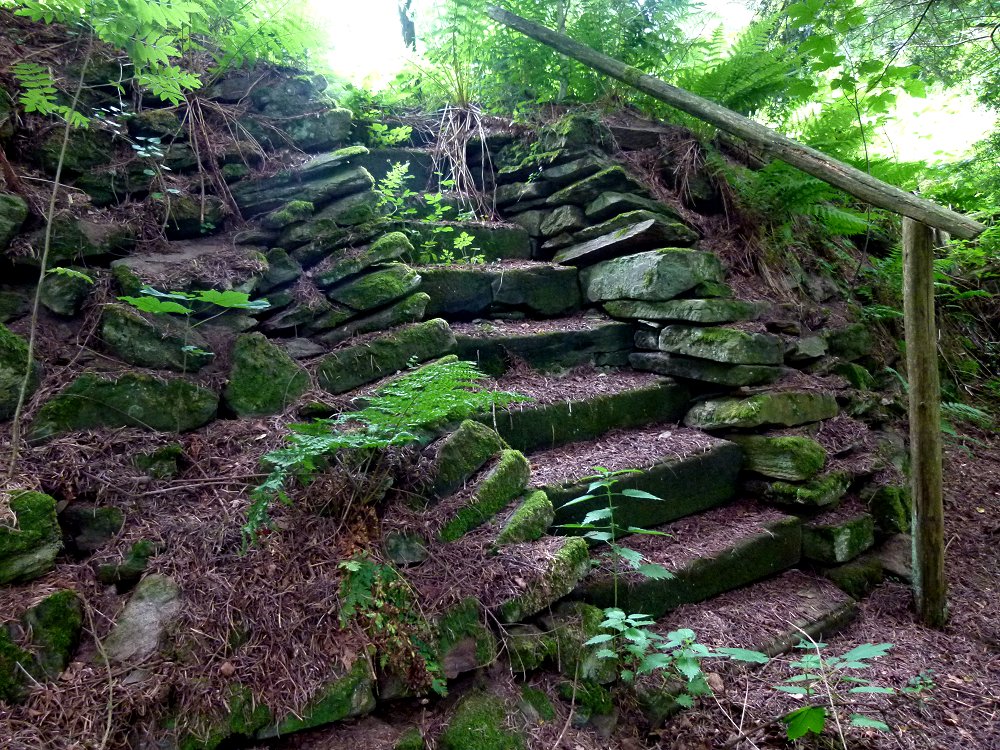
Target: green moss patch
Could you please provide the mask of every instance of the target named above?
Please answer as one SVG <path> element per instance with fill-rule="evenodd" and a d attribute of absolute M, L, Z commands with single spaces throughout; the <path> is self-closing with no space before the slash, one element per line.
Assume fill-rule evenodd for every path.
<path fill-rule="evenodd" d="M 39 577 L 53 568 L 55 558 L 62 547 L 61 531 L 57 523 L 55 499 L 41 492 L 13 492 L 9 507 L 17 519 L 14 527 L 0 525 L 0 584 L 26 581 Z"/>
<path fill-rule="evenodd" d="M 762 394 L 746 398 L 727 398 L 709 399 L 694 406 L 684 418 L 684 424 L 690 427 L 709 431 L 723 429 L 751 429 L 764 426 L 794 426 L 834 418 L 840 413 L 835 397 L 831 394 L 808 392 L 782 391 Z"/>
<path fill-rule="evenodd" d="M 731 435 L 726 438 L 739 445 L 744 450 L 744 469 L 769 477 L 789 481 L 804 481 L 810 479 L 820 472 L 825 464 L 827 455 L 825 449 L 818 443 L 810 438 L 790 436 L 784 437 L 771 437 L 759 435 Z"/>
<path fill-rule="evenodd" d="M 522 453 L 511 449 L 503 449 L 497 464 L 481 481 L 470 498 L 443 527 L 439 535 L 443 541 L 454 541 L 472 529 L 480 526 L 506 507 L 508 503 L 522 493 L 527 486 L 530 478 L 530 465 Z"/>
<path fill-rule="evenodd" d="M 524 737 L 504 729 L 507 709 L 502 699 L 485 693 L 470 693 L 460 701 L 447 727 L 439 739 L 438 747 L 442 750 L 527 750 Z"/>
<path fill-rule="evenodd" d="M 768 483 L 748 483 L 748 489 L 754 490 L 766 501 L 780 506 L 810 508 L 820 508 L 835 505 L 844 497 L 851 483 L 851 477 L 846 472 L 832 471 L 817 476 L 805 483 L 794 483 L 779 481 Z"/>
<path fill-rule="evenodd" d="M 510 544 L 533 541 L 542 537 L 553 522 L 555 513 L 552 504 L 543 490 L 530 493 L 510 517 L 497 537 L 497 544 Z"/>
<path fill-rule="evenodd" d="M 825 564 L 836 564 L 850 561 L 874 545 L 874 521 L 871 515 L 863 512 L 846 518 L 826 519 L 822 516 L 805 524 L 803 531 L 803 556 L 810 560 Z"/>
<path fill-rule="evenodd" d="M 267 415 L 279 412 L 295 401 L 308 389 L 310 381 L 307 372 L 282 349 L 258 332 L 241 335 L 235 343 L 232 356 L 233 366 L 229 380 L 223 392 L 223 396 L 228 407 L 242 417 Z"/>
<path fill-rule="evenodd" d="M 875 557 L 864 556 L 853 561 L 824 571 L 823 575 L 850 596 L 859 600 L 866 596 L 884 580 L 884 573 L 881 561 Z"/>
<path fill-rule="evenodd" d="M 910 533 L 912 522 L 912 503 L 909 489 L 901 486 L 884 486 L 874 489 L 868 501 L 868 507 L 875 521 L 875 525 L 879 532 L 883 534 Z"/>
<path fill-rule="evenodd" d="M 522 711 L 529 720 L 537 722 L 544 722 L 553 721 L 556 716 L 555 709 L 550 699 L 543 691 L 528 685 L 523 685 L 521 689 L 521 699 L 520 706 Z"/>
<path fill-rule="evenodd" d="M 15 411 L 21 386 L 28 366 L 28 346 L 25 340 L 0 323 L 0 421 L 10 419 Z M 40 378 L 40 366 L 34 361 L 31 365 L 31 374 L 28 384 L 27 396 L 30 397 L 39 384 Z"/>
<path fill-rule="evenodd" d="M 349 671 L 343 676 L 330 682 L 301 712 L 299 716 L 289 716 L 276 726 L 265 728 L 257 733 L 258 739 L 267 739 L 321 726 L 339 721 L 346 718 L 361 716 L 373 710 L 375 706 L 374 687 L 374 679 L 366 658 L 357 659 Z"/>
<path fill-rule="evenodd" d="M 499 618 L 506 623 L 519 622 L 542 611 L 551 604 L 569 594 L 579 582 L 590 570 L 590 558 L 588 544 L 581 538 L 566 538 L 550 558 L 539 560 L 540 570 L 533 579 L 527 583 L 521 594 L 499 606 Z"/>
<path fill-rule="evenodd" d="M 359 311 L 371 310 L 384 306 L 411 294 L 420 286 L 421 278 L 414 270 L 405 264 L 394 263 L 349 281 L 327 292 L 327 297 L 332 301 Z"/>
<path fill-rule="evenodd" d="M 604 611 L 590 604 L 577 601 L 561 603 L 554 612 L 543 617 L 542 622 L 554 643 L 552 654 L 558 657 L 558 668 L 564 676 L 574 679 L 582 679 L 602 684 L 612 683 L 617 677 L 617 669 L 614 661 L 596 657 L 597 653 L 605 644 L 584 645 L 595 636 L 607 633 L 601 626 L 604 619 Z"/>
<path fill-rule="evenodd" d="M 495 431 L 484 425 L 467 419 L 458 428 L 439 442 L 430 472 L 433 477 L 429 493 L 432 498 L 444 497 L 457 490 L 472 478 L 476 472 L 505 447 L 505 443 Z"/>

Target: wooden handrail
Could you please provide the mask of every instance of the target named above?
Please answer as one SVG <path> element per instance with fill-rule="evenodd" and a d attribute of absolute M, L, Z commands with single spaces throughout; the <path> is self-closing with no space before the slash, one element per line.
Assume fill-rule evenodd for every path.
<path fill-rule="evenodd" d="M 553 48 L 563 54 L 608 75 L 740 138 L 768 152 L 777 158 L 872 205 L 906 216 L 929 226 L 946 231 L 959 238 L 973 239 L 986 229 L 984 225 L 961 214 L 895 187 L 858 169 L 784 136 L 727 108 L 672 85 L 601 53 L 562 34 L 495 6 L 489 6 L 486 11 L 491 18 Z"/>

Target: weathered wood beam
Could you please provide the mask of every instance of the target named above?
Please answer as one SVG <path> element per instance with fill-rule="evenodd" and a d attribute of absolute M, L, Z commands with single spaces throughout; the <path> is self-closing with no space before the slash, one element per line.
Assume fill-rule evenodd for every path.
<path fill-rule="evenodd" d="M 940 391 L 934 297 L 934 261 L 935 231 L 929 227 L 909 218 L 903 220 L 904 306 L 907 373 L 909 385 L 909 418 L 912 498 L 913 502 L 913 585 L 916 608 L 922 621 L 930 627 L 943 627 L 947 617 L 947 583 L 945 578 Z"/>
<path fill-rule="evenodd" d="M 870 204 L 949 232 L 958 237 L 971 240 L 985 230 L 985 226 L 965 216 L 877 179 L 864 172 L 799 143 L 718 104 L 676 87 L 601 53 L 566 36 L 495 6 L 488 6 L 487 13 L 491 18 L 553 48 L 563 54 L 608 75 L 765 150 L 777 158 Z"/>

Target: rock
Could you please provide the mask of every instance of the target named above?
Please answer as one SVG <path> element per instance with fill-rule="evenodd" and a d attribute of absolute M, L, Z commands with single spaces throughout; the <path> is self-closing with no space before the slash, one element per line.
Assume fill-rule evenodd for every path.
<path fill-rule="evenodd" d="M 352 337 L 378 331 L 385 331 L 404 324 L 415 323 L 424 319 L 430 298 L 426 293 L 419 292 L 368 316 L 353 319 L 322 335 L 317 340 L 328 346 L 336 345 Z M 313 352 L 311 356 L 325 352 L 326 348 L 319 352 Z"/>
<path fill-rule="evenodd" d="M 174 196 L 167 199 L 154 199 L 158 212 L 158 219 L 164 223 L 164 229 L 168 240 L 192 239 L 213 233 L 219 229 L 227 213 L 226 205 L 219 197 L 208 195 L 202 199 L 186 195 Z"/>
<path fill-rule="evenodd" d="M 415 727 L 411 727 L 401 734 L 396 741 L 392 750 L 426 750 L 426 744 L 419 728 Z"/>
<path fill-rule="evenodd" d="M 504 442 L 496 432 L 485 425 L 475 421 L 467 420 L 461 423 L 457 429 L 440 440 L 436 446 L 432 463 L 427 473 L 432 477 L 428 493 L 431 498 L 439 499 L 451 494 L 463 486 L 492 458 L 498 455 L 505 446 Z"/>
<path fill-rule="evenodd" d="M 101 320 L 101 337 L 108 350 L 124 361 L 137 366 L 186 372 L 196 372 L 213 360 L 213 352 L 207 351 L 208 343 L 200 333 L 186 322 L 181 322 L 168 315 L 143 314 L 128 305 L 112 304 L 104 307 Z"/>
<path fill-rule="evenodd" d="M 444 676 L 450 680 L 463 673 L 491 665 L 497 659 L 497 642 L 492 632 L 484 623 L 479 602 L 474 598 L 470 597 L 453 606 L 432 624 L 438 636 L 437 651 Z"/>
<path fill-rule="evenodd" d="M 623 167 L 617 166 L 612 166 L 558 191 L 546 197 L 546 204 L 550 206 L 557 206 L 571 204 L 582 206 L 589 204 L 606 192 L 610 192 L 642 194 L 646 191 L 642 186 L 628 175 Z"/>
<path fill-rule="evenodd" d="M 858 364 L 849 362 L 837 362 L 830 367 L 830 372 L 844 378 L 853 387 L 860 390 L 869 390 L 874 388 L 875 384 L 875 379 L 867 369 Z"/>
<path fill-rule="evenodd" d="M 539 143 L 543 152 L 570 150 L 589 150 L 598 149 L 609 152 L 613 147 L 614 142 L 611 132 L 596 113 L 575 112 L 566 115 L 556 122 L 545 127 L 539 132 Z"/>
<path fill-rule="evenodd" d="M 766 501 L 780 506 L 812 509 L 835 505 L 844 497 L 851 483 L 851 477 L 844 472 L 832 471 L 817 476 L 802 484 L 779 481 L 769 483 L 763 482 L 747 482 L 747 488 L 749 492 L 756 494 Z"/>
<path fill-rule="evenodd" d="M 15 320 L 29 313 L 31 309 L 31 302 L 28 295 L 25 290 L 0 288 L 0 324 Z"/>
<path fill-rule="evenodd" d="M 546 181 L 551 182 L 560 187 L 567 186 L 580 181 L 595 174 L 608 166 L 607 160 L 591 154 L 587 154 L 578 159 L 547 167 L 541 171 L 541 178 Z M 582 217 L 582 210 L 579 215 Z"/>
<path fill-rule="evenodd" d="M 882 486 L 875 488 L 868 499 L 868 507 L 875 521 L 875 525 L 879 532 L 885 535 L 910 533 L 912 524 L 912 504 L 909 488 L 900 486 Z"/>
<path fill-rule="evenodd" d="M 171 144 L 163 149 L 164 153 L 162 160 L 163 165 L 173 172 L 182 173 L 195 171 L 199 168 L 200 162 L 198 154 L 189 144 L 176 142 Z"/>
<path fill-rule="evenodd" d="M 695 381 L 735 387 L 768 384 L 777 381 L 783 372 L 780 368 L 766 365 L 726 364 L 705 359 L 693 358 L 657 352 L 637 352 L 630 355 L 629 362 L 634 369 Z M 653 345 L 658 345 L 658 337 L 653 336 Z"/>
<path fill-rule="evenodd" d="M 614 300 L 604 303 L 604 309 L 609 315 L 619 318 L 654 321 L 684 321 L 701 324 L 712 324 L 756 320 L 763 314 L 769 305 L 762 302 L 748 302 L 731 299 L 677 299 L 663 302 L 643 302 L 632 300 Z"/>
<path fill-rule="evenodd" d="M 577 243 L 585 242 L 602 236 L 611 234 L 628 227 L 648 221 L 654 221 L 658 223 L 663 236 L 670 238 L 663 243 L 670 246 L 687 246 L 698 240 L 698 234 L 675 215 L 671 214 L 669 207 L 657 205 L 658 210 L 637 209 L 616 215 L 596 225 L 585 228 L 575 234 L 574 238 Z M 592 217 L 587 218 L 593 222 Z"/>
<path fill-rule="evenodd" d="M 812 478 L 821 471 L 825 464 L 827 455 L 825 449 L 813 439 L 805 437 L 789 436 L 772 437 L 761 435 L 737 435 L 727 435 L 727 439 L 741 446 L 744 452 L 744 470 L 752 471 L 767 477 L 789 481 L 805 481 Z"/>
<path fill-rule="evenodd" d="M 376 180 L 381 180 L 387 176 L 395 164 L 408 164 L 407 175 L 413 179 L 407 181 L 410 188 L 417 192 L 436 189 L 435 170 L 433 151 L 429 149 L 406 146 L 373 147 L 367 155 L 359 156 L 354 163 L 369 170 Z"/>
<path fill-rule="evenodd" d="M 261 217 L 260 224 L 266 229 L 278 230 L 296 223 L 308 220 L 313 215 L 315 208 L 311 201 L 293 200 Z"/>
<path fill-rule="evenodd" d="M 531 237 L 536 238 L 542 237 L 541 225 L 550 214 L 548 211 L 540 210 L 529 210 L 518 214 L 510 219 L 526 230 Z"/>
<path fill-rule="evenodd" d="M 178 136 L 183 137 L 184 133 L 180 117 L 173 111 L 166 109 L 159 109 L 149 108 L 135 114 L 127 120 L 128 131 L 131 136 L 145 138 L 160 138 L 164 140 L 172 139 Z"/>
<path fill-rule="evenodd" d="M 99 259 L 127 254 L 134 246 L 137 236 L 136 228 L 132 226 L 65 217 L 59 217 L 53 220 L 48 267 L 79 265 L 91 265 Z M 39 257 L 35 255 L 17 256 L 13 259 L 15 266 L 37 268 L 39 264 Z M 28 245 L 41 249 L 44 245 L 44 229 L 38 229 L 27 236 Z"/>
<path fill-rule="evenodd" d="M 526 268 L 505 269 L 494 273 L 492 277 L 492 299 L 495 306 L 508 309 L 522 309 L 534 315 L 549 317 L 569 314 L 579 308 L 581 299 L 577 273 L 574 269 L 540 265 Z"/>
<path fill-rule="evenodd" d="M 251 284 L 255 274 L 266 271 L 266 263 L 262 260 L 267 248 L 250 245 L 234 245 L 230 237 L 207 237 L 202 239 L 171 242 L 153 251 L 136 253 L 112 262 L 112 273 L 125 293 L 136 297 L 140 287 L 149 282 L 170 279 L 172 288 L 184 291 L 218 288 L 217 264 L 220 256 L 227 259 L 230 288 Z"/>
<path fill-rule="evenodd" d="M 864 324 L 858 323 L 846 327 L 825 332 L 826 341 L 829 354 L 842 360 L 848 362 L 859 359 L 871 353 L 873 344 L 870 329 Z"/>
<path fill-rule="evenodd" d="M 6 193 L 0 193 L 0 251 L 5 249 L 18 233 L 28 216 L 28 205 L 20 196 Z"/>
<path fill-rule="evenodd" d="M 59 523 L 68 541 L 68 549 L 80 557 L 92 554 L 113 540 L 124 526 L 125 516 L 120 509 L 113 507 L 99 507 L 74 503 L 65 508 L 58 516 Z"/>
<path fill-rule="evenodd" d="M 9 703 L 20 703 L 27 695 L 26 679 L 34 669 L 34 662 L 33 655 L 16 644 L 11 634 L 11 630 L 9 626 L 0 627 L 0 700 Z"/>
<path fill-rule="evenodd" d="M 540 667 L 546 659 L 556 654 L 556 644 L 555 639 L 534 625 L 526 624 L 513 624 L 504 629 L 503 634 L 504 646 L 507 651 L 511 668 L 517 673 L 526 674 Z"/>
<path fill-rule="evenodd" d="M 93 281 L 79 276 L 53 273 L 49 272 L 46 276 L 42 284 L 41 303 L 52 312 L 67 317 L 76 315 L 80 310 L 93 287 Z M 72 268 L 71 270 L 84 274 L 84 268 Z"/>
<path fill-rule="evenodd" d="M 28 343 L 0 323 L 0 421 L 8 420 L 14 415 L 19 395 L 28 367 Z M 26 397 L 30 397 L 40 383 L 41 366 L 33 360 L 30 366 L 30 374 Z"/>
<path fill-rule="evenodd" d="M 295 117 L 281 117 L 273 122 L 296 148 L 309 153 L 328 151 L 342 145 L 351 133 L 353 114 L 349 109 L 333 108 L 317 113 L 300 114 Z M 279 137 L 269 128 L 248 128 L 258 141 L 273 148 L 279 148 L 285 145 L 285 140 Z M 264 113 L 269 113 L 270 109 L 265 109 Z"/>
<path fill-rule="evenodd" d="M 102 644 L 109 660 L 116 663 L 133 665 L 141 663 L 157 652 L 168 627 L 181 610 L 181 589 L 170 577 L 160 574 L 150 574 L 143 578 L 136 587 L 124 609 L 118 616 L 111 631 Z"/>
<path fill-rule="evenodd" d="M 523 735 L 509 731 L 504 727 L 508 712 L 503 699 L 481 692 L 473 692 L 464 696 L 458 704 L 448 725 L 440 737 L 438 743 L 439 750 L 525 750 L 527 746 Z"/>
<path fill-rule="evenodd" d="M 674 324 L 666 326 L 660 332 L 659 347 L 662 351 L 729 364 L 764 365 L 780 365 L 783 361 L 784 348 L 780 338 L 771 334 L 751 333 L 723 327 L 695 327 Z"/>
<path fill-rule="evenodd" d="M 383 235 L 369 246 L 359 249 L 347 249 L 335 256 L 331 256 L 329 268 L 317 271 L 313 280 L 319 288 L 325 289 L 347 278 L 375 265 L 389 262 L 407 256 L 412 256 L 414 249 L 408 237 L 401 232 L 396 231 Z"/>
<path fill-rule="evenodd" d="M 585 269 L 581 273 L 581 281 L 586 298 L 592 302 L 624 299 L 660 302 L 671 299 L 703 282 L 723 280 L 723 272 L 718 258 L 712 253 L 680 249 L 660 249 L 605 261 Z"/>
<path fill-rule="evenodd" d="M 809 362 L 819 358 L 825 355 L 827 350 L 827 344 L 825 339 L 820 336 L 805 336 L 790 343 L 785 352 L 785 360 L 791 363 L 800 363 Z"/>
<path fill-rule="evenodd" d="M 104 378 L 86 372 L 43 405 L 30 429 L 30 440 L 41 441 L 58 434 L 104 427 L 136 427 L 165 432 L 183 432 L 200 427 L 214 418 L 218 404 L 218 394 L 180 379 L 165 380 L 145 374 L 127 373 L 115 379 Z"/>
<path fill-rule="evenodd" d="M 452 250 L 455 239 L 464 233 L 472 237 L 470 245 L 466 248 L 455 252 L 457 263 L 480 254 L 486 262 L 509 260 L 530 260 L 532 245 L 528 232 L 519 226 L 498 226 L 476 222 L 448 223 L 422 222 L 398 222 L 395 226 L 409 235 L 416 246 L 422 248 L 429 248 L 430 254 L 440 254 L 442 249 Z"/>
<path fill-rule="evenodd" d="M 374 185 L 374 180 L 369 172 L 361 167 L 352 167 L 351 162 L 354 157 L 368 152 L 361 146 L 342 149 L 316 158 L 298 168 L 279 173 L 266 179 L 240 183 L 232 189 L 233 197 L 246 218 L 250 218 L 279 208 L 294 200 L 306 201 L 319 208 L 337 198 L 371 189 Z"/>
<path fill-rule="evenodd" d="M 455 348 L 455 336 L 444 320 L 435 319 L 401 328 L 365 343 L 339 349 L 320 361 L 317 374 L 320 387 L 334 394 L 343 393 L 364 384 L 392 374 L 405 368 L 411 360 L 421 362 L 448 353 Z"/>
<path fill-rule="evenodd" d="M 401 263 L 391 263 L 371 272 L 349 280 L 327 291 L 326 296 L 332 301 L 359 311 L 373 310 L 387 305 L 411 294 L 419 288 L 421 281 L 421 276 L 408 266 Z"/>
<path fill-rule="evenodd" d="M 308 373 L 283 350 L 260 333 L 248 333 L 238 337 L 234 346 L 232 356 L 233 366 L 222 396 L 226 405 L 241 417 L 253 417 L 279 413 L 296 400 L 307 390 L 310 384 Z"/>
<path fill-rule="evenodd" d="M 539 181 L 525 183 L 511 183 L 497 186 L 494 197 L 497 207 L 507 211 L 524 210 L 530 210 L 545 205 L 545 199 L 558 189 L 554 183 Z"/>
<path fill-rule="evenodd" d="M 442 527 L 439 536 L 442 541 L 454 541 L 473 529 L 490 520 L 514 499 L 523 493 L 529 482 L 531 470 L 528 461 L 521 452 L 510 449 L 502 449 L 496 464 L 479 482 L 473 493 Z"/>
<path fill-rule="evenodd" d="M 79 642 L 83 621 L 83 604 L 78 594 L 71 590 L 61 590 L 47 596 L 23 615 L 22 622 L 26 632 L 30 634 L 30 645 L 35 654 L 35 662 L 40 677 L 51 680 L 56 679 L 66 669 Z"/>
<path fill-rule="evenodd" d="M 494 277 L 493 273 L 477 266 L 456 266 L 427 266 L 421 268 L 422 290 L 430 296 L 427 314 L 434 316 L 463 317 L 473 317 L 484 314 L 489 310 L 493 302 L 493 289 Z"/>
<path fill-rule="evenodd" d="M 180 462 L 184 457 L 184 448 L 178 443 L 171 443 L 148 453 L 137 453 L 133 459 L 134 465 L 155 479 L 168 479 L 176 477 L 181 471 Z"/>
<path fill-rule="evenodd" d="M 601 627 L 604 617 L 604 611 L 582 601 L 561 602 L 554 611 L 543 616 L 541 621 L 547 634 L 555 643 L 550 647 L 553 656 L 557 656 L 559 670 L 565 676 L 600 684 L 610 684 L 618 677 L 615 660 L 600 658 L 596 654 L 605 644 L 586 645 L 590 639 L 608 632 Z"/>
<path fill-rule="evenodd" d="M 62 163 L 62 176 L 72 178 L 111 163 L 113 158 L 115 136 L 107 130 L 96 128 L 74 128 L 70 133 Z M 38 145 L 33 155 L 47 175 L 54 175 L 59 166 L 63 148 L 64 133 L 62 129 L 56 128 Z"/>
<path fill-rule="evenodd" d="M 612 124 L 608 126 L 619 147 L 624 150 L 641 150 L 659 147 L 662 137 L 669 137 L 672 132 L 669 128 L 653 124 L 647 125 L 643 124 L 635 125 L 618 125 Z"/>
<path fill-rule="evenodd" d="M 884 574 L 881 562 L 874 557 L 864 556 L 845 564 L 824 570 L 823 575 L 848 595 L 857 600 L 861 600 L 874 590 L 884 579 Z"/>
<path fill-rule="evenodd" d="M 136 585 L 147 570 L 150 558 L 162 551 L 159 546 L 149 540 L 141 540 L 132 545 L 122 562 L 118 564 L 102 564 L 98 567 L 97 574 L 99 580 L 106 585 L 115 585 L 119 594 L 127 592 Z"/>
<path fill-rule="evenodd" d="M 912 561 L 913 557 L 913 541 L 910 534 L 897 534 L 888 538 L 877 550 L 872 553 L 873 557 L 881 563 L 885 573 L 910 584 L 913 579 Z"/>
<path fill-rule="evenodd" d="M 545 237 L 552 237 L 566 233 L 571 233 L 586 226 L 586 221 L 582 210 L 575 206 L 561 206 L 553 211 L 541 222 L 540 229 L 541 235 Z"/>
<path fill-rule="evenodd" d="M 526 498 L 510 517 L 498 535 L 496 542 L 502 545 L 534 541 L 541 538 L 546 532 L 554 519 L 554 509 L 546 494 L 542 491 L 536 491 L 529 494 Z"/>
<path fill-rule="evenodd" d="M 336 199 L 320 210 L 311 218 L 302 224 L 291 228 L 285 236 L 292 237 L 290 244 L 301 244 L 314 238 L 321 230 L 332 227 L 353 227 L 376 220 L 380 214 L 378 195 L 372 190 L 363 190 Z"/>
<path fill-rule="evenodd" d="M 265 294 L 277 288 L 295 281 L 300 278 L 303 272 L 301 265 L 282 248 L 273 248 L 266 254 L 267 269 L 254 291 L 258 294 Z"/>
<path fill-rule="evenodd" d="M 670 244 L 676 235 L 673 225 L 663 223 L 656 219 L 650 219 L 645 221 L 618 229 L 611 233 L 580 244 L 573 245 L 555 254 L 554 261 L 565 265 L 586 266 L 623 255 L 634 255 L 636 252 Z"/>
<path fill-rule="evenodd" d="M 823 515 L 803 525 L 803 558 L 824 564 L 839 564 L 852 560 L 873 546 L 874 542 L 874 521 L 871 515 L 864 512 L 851 517 L 826 520 Z"/>
<path fill-rule="evenodd" d="M 589 548 L 585 540 L 579 537 L 558 539 L 558 547 L 550 555 L 538 560 L 541 570 L 526 584 L 522 593 L 500 605 L 498 609 L 498 615 L 501 622 L 508 623 L 520 622 L 544 610 L 553 603 L 569 594 L 590 570 Z"/>
<path fill-rule="evenodd" d="M 343 676 L 333 680 L 323 687 L 297 715 L 290 715 L 276 725 L 259 730 L 255 735 L 257 739 L 265 740 L 333 723 L 348 718 L 362 716 L 374 710 L 376 702 L 374 694 L 375 680 L 367 659 L 362 657 L 355 660 L 350 669 Z"/>
<path fill-rule="evenodd" d="M 716 281 L 708 281 L 697 284 L 691 291 L 694 298 L 730 298 L 734 295 L 731 287 L 724 283 Z"/>
<path fill-rule="evenodd" d="M 840 413 L 836 400 L 831 394 L 808 392 L 782 391 L 761 394 L 747 398 L 727 398 L 709 399 L 694 406 L 683 419 L 686 426 L 709 431 L 723 429 L 750 429 L 769 425 L 789 427 L 834 418 Z"/>
<path fill-rule="evenodd" d="M 386 554 L 393 564 L 401 566 L 411 565 L 422 562 L 428 558 L 426 541 L 418 535 L 392 532 L 385 535 L 384 543 Z"/>
<path fill-rule="evenodd" d="M 62 534 L 57 522 L 55 500 L 46 494 L 26 491 L 13 491 L 11 495 L 10 508 L 16 519 L 16 526 L 0 525 L 0 585 L 33 580 L 53 569 L 56 556 L 62 548 Z"/>
<path fill-rule="evenodd" d="M 603 222 L 614 219 L 618 216 L 639 211 L 647 211 L 660 216 L 665 215 L 677 222 L 682 222 L 680 215 L 673 209 L 665 204 L 633 193 L 625 192 L 608 191 L 597 196 L 585 207 L 585 214 L 588 219 L 595 222 Z"/>
<path fill-rule="evenodd" d="M 287 294 L 280 292 L 266 298 L 273 308 L 285 308 L 270 317 L 261 325 L 261 329 L 268 334 L 283 336 L 297 336 L 308 330 L 316 328 L 319 321 L 323 321 L 322 327 L 330 328 L 353 317 L 354 313 L 345 309 L 335 310 L 331 304 L 324 299 L 316 299 L 308 298 L 303 301 L 297 301 L 293 292 L 288 290 Z"/>

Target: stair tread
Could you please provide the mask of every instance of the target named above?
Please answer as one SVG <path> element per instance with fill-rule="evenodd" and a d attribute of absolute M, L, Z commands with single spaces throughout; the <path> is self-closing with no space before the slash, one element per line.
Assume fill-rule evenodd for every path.
<path fill-rule="evenodd" d="M 561 375 L 550 375 L 523 368 L 510 371 L 495 380 L 495 386 L 498 390 L 514 392 L 530 397 L 532 401 L 514 405 L 513 410 L 526 410 L 555 403 L 588 401 L 595 398 L 620 394 L 672 382 L 668 379 L 655 374 L 623 369 L 599 371 L 591 367 L 579 367 Z"/>
<path fill-rule="evenodd" d="M 457 336 L 479 339 L 522 338 L 564 333 L 569 334 L 580 332 L 588 332 L 610 327 L 620 327 L 629 328 L 629 324 L 601 316 L 579 315 L 543 320 L 514 320 L 492 319 L 488 321 L 470 322 L 455 322 L 450 325 Z"/>
<path fill-rule="evenodd" d="M 468 263 L 456 262 L 445 265 L 439 264 L 410 264 L 415 270 L 461 270 L 466 272 L 473 271 L 480 271 L 485 275 L 493 275 L 499 271 L 510 270 L 530 270 L 551 269 L 565 272 L 565 266 L 552 262 L 521 259 L 501 259 L 482 263 Z"/>

